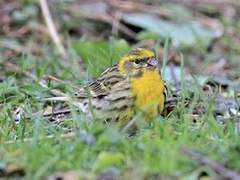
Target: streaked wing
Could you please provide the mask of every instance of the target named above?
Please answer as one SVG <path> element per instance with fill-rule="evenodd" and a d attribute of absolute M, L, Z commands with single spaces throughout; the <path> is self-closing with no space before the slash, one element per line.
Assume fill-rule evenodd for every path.
<path fill-rule="evenodd" d="M 127 116 L 129 116 L 128 111 L 133 105 L 134 100 L 132 99 L 136 98 L 131 94 L 130 84 L 129 82 L 126 78 L 125 80 L 118 82 L 112 86 L 111 90 L 109 92 L 106 96 L 93 98 L 91 101 L 92 101 L 92 106 L 98 116 L 103 118 L 107 120 L 108 121 L 118 121 L 123 119 L 127 119 Z"/>
<path fill-rule="evenodd" d="M 124 77 L 119 73 L 117 65 L 115 65 L 103 72 L 97 80 L 93 82 L 81 89 L 76 93 L 75 92 L 75 96 L 79 98 L 94 97 L 102 97 L 108 95 L 114 85 L 119 82 L 125 79 L 125 77 Z"/>
<path fill-rule="evenodd" d="M 107 94 L 106 88 L 104 87 L 103 83 L 97 80 L 93 82 L 81 89 L 75 94 L 77 98 L 85 98 L 92 97 L 103 96 Z"/>
<path fill-rule="evenodd" d="M 95 81 L 87 86 L 83 88 L 78 92 L 77 91 L 76 96 L 79 100 L 78 106 L 88 117 L 92 117 L 92 111 L 99 118 L 103 118 L 110 121 L 117 121 L 124 118 L 124 117 L 130 115 L 126 113 L 129 108 L 133 105 L 133 97 L 131 93 L 130 84 L 129 79 L 119 73 L 117 65 L 116 65 L 103 72 L 99 78 Z M 89 105 L 89 99 L 91 99 L 91 105 Z"/>

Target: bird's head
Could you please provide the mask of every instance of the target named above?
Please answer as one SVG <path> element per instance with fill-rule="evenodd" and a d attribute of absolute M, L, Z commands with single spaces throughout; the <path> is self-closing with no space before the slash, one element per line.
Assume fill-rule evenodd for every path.
<path fill-rule="evenodd" d="M 158 61 L 153 50 L 144 48 L 137 48 L 121 58 L 119 62 L 119 66 L 118 67 L 121 74 L 126 75 L 130 77 L 136 77 L 141 76 L 144 72 L 149 71 L 153 71 L 157 69 L 158 67 Z"/>

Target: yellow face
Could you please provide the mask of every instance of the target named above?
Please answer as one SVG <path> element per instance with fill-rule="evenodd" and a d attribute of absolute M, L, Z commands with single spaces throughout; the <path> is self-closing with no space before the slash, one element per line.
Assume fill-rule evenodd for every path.
<path fill-rule="evenodd" d="M 136 77 L 141 76 L 144 71 L 151 71 L 156 70 L 158 65 L 158 61 L 155 56 L 155 54 L 152 50 L 144 48 L 139 48 L 135 50 L 134 50 L 122 58 L 119 63 L 119 69 L 120 73 L 126 75 L 130 77 Z"/>

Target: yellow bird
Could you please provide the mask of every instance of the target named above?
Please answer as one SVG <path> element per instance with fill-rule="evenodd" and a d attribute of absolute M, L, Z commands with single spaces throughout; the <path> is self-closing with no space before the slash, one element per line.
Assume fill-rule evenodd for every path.
<path fill-rule="evenodd" d="M 119 63 L 105 70 L 95 81 L 80 89 L 75 95 L 76 100 L 74 103 L 80 110 L 83 113 L 90 119 L 94 118 L 103 119 L 108 122 L 109 121 L 119 122 L 122 126 L 129 122 L 137 111 L 142 112 L 144 119 L 148 122 L 161 113 L 164 107 L 165 95 L 165 86 L 158 68 L 158 61 L 156 58 L 154 51 L 144 48 L 138 48 L 125 55 L 120 59 Z"/>

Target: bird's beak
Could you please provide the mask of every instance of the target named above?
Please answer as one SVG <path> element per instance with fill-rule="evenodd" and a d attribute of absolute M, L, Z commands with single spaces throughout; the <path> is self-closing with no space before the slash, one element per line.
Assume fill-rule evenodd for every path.
<path fill-rule="evenodd" d="M 157 67 L 158 65 L 158 60 L 154 58 L 147 61 L 148 66 L 153 67 Z"/>

